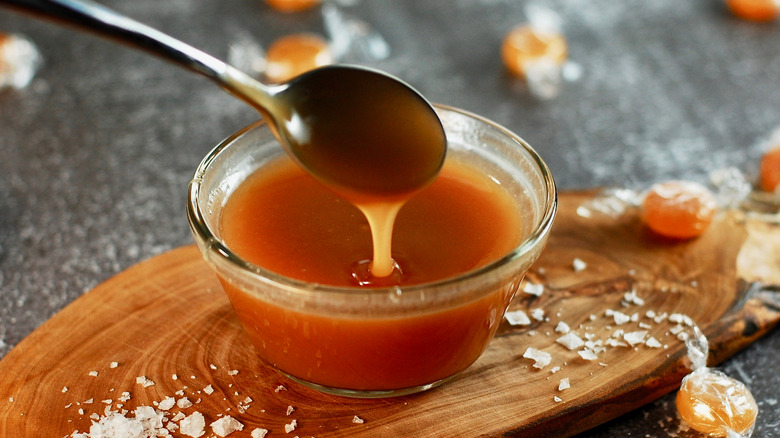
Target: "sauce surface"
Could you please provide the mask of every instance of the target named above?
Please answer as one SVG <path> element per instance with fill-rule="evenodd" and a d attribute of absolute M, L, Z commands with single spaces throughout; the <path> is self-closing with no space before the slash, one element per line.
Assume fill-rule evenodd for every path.
<path fill-rule="evenodd" d="M 285 276 L 305 281 L 336 286 L 357 286 L 356 272 L 357 264 L 372 260 L 372 238 L 367 219 L 357 207 L 334 194 L 288 159 L 280 159 L 249 176 L 233 193 L 224 207 L 221 226 L 224 240 L 235 253 L 253 263 Z M 449 278 L 482 266 L 505 255 L 520 242 L 522 231 L 520 214 L 510 195 L 500 186 L 470 167 L 448 159 L 437 179 L 405 204 L 396 218 L 392 242 L 392 256 L 402 273 L 377 280 L 376 286 L 418 284 Z"/>

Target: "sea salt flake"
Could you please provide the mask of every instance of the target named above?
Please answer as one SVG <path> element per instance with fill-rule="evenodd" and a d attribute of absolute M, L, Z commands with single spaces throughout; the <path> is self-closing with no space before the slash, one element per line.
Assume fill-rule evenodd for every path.
<path fill-rule="evenodd" d="M 561 368 L 558 366 L 553 367 L 550 371 L 552 373 L 554 373 L 552 374 L 559 372 Z"/>
<path fill-rule="evenodd" d="M 505 317 L 509 324 L 513 326 L 522 325 L 524 326 L 532 324 L 530 320 L 524 311 L 520 310 L 513 310 L 515 311 L 506 312 Z"/>
<path fill-rule="evenodd" d="M 159 403 L 158 408 L 163 411 L 165 411 L 169 410 L 175 406 L 176 402 L 175 398 L 169 396 L 167 397 L 166 397 Z"/>
<path fill-rule="evenodd" d="M 68 387 L 66 386 L 65 385 L 62 389 L 62 393 L 66 393 L 68 391 Z"/>
<path fill-rule="evenodd" d="M 144 388 L 149 387 L 155 385 L 155 383 L 151 380 L 144 376 L 140 376 L 136 378 L 136 382 L 137 384 L 141 384 Z"/>
<path fill-rule="evenodd" d="M 586 344 L 575 332 L 569 332 L 555 340 L 557 343 L 562 345 L 571 351 L 581 347 Z"/>
<path fill-rule="evenodd" d="M 213 386 L 211 385 L 209 385 L 204 388 L 203 387 L 203 391 L 207 394 L 210 395 L 214 392 Z"/>
<path fill-rule="evenodd" d="M 288 416 L 296 409 L 292 406 L 288 406 L 286 411 L 286 415 Z"/>
<path fill-rule="evenodd" d="M 544 291 L 544 285 L 527 282 L 523 288 L 523 292 L 537 297 L 542 295 Z"/>
<path fill-rule="evenodd" d="M 255 428 L 251 433 L 251 438 L 265 438 L 269 431 L 267 429 L 261 428 Z"/>
<path fill-rule="evenodd" d="M 595 360 L 598 358 L 597 354 L 593 351 L 589 349 L 583 349 L 585 350 L 578 351 L 578 354 L 582 359 L 590 361 Z"/>
<path fill-rule="evenodd" d="M 114 361 L 109 364 L 109 368 L 113 369 L 118 367 L 119 363 L 115 361 Z"/>
<path fill-rule="evenodd" d="M 278 385 L 275 389 L 274 392 L 279 393 L 280 391 L 284 391 L 288 389 L 286 387 L 282 385 Z"/>
<path fill-rule="evenodd" d="M 193 405 L 191 401 L 186 397 L 181 397 L 176 403 L 176 405 L 180 408 L 185 409 L 190 407 Z"/>
<path fill-rule="evenodd" d="M 211 423 L 210 426 L 212 430 L 217 436 L 224 437 L 234 432 L 243 430 L 244 426 L 243 424 L 234 418 L 229 415 L 227 415 Z"/>
<path fill-rule="evenodd" d="M 582 271 L 587 268 L 587 264 L 582 260 L 578 258 L 574 258 L 572 263 L 573 271 L 578 272 Z"/>
<path fill-rule="evenodd" d="M 570 332 L 570 328 L 569 325 L 562 321 L 559 321 L 554 330 L 556 332 L 560 333 L 565 334 Z"/>
<path fill-rule="evenodd" d="M 628 332 L 623 335 L 623 339 L 631 345 L 632 347 L 638 344 L 643 343 L 645 338 L 648 333 L 645 329 L 640 331 Z"/>
<path fill-rule="evenodd" d="M 98 375 L 98 371 L 91 371 L 87 374 L 92 377 L 97 377 Z"/>
<path fill-rule="evenodd" d="M 686 329 L 681 325 L 678 324 L 674 326 L 668 330 L 674 335 L 676 335 L 684 331 Z"/>
<path fill-rule="evenodd" d="M 363 424 L 365 421 L 361 418 L 356 415 L 355 415 L 352 420 L 353 423 L 358 424 Z"/>
<path fill-rule="evenodd" d="M 182 419 L 179 423 L 179 433 L 195 438 L 205 435 L 205 418 L 201 413 L 196 411 Z"/>
<path fill-rule="evenodd" d="M 297 420 L 293 419 L 289 424 L 285 424 L 284 427 L 285 432 L 289 434 L 291 432 L 295 430 L 297 426 Z"/>
<path fill-rule="evenodd" d="M 621 312 L 608 309 L 605 313 L 606 316 L 612 316 L 616 325 L 621 325 L 627 323 L 631 321 L 631 317 Z"/>
<path fill-rule="evenodd" d="M 633 304 L 639 306 L 645 305 L 645 301 L 637 295 L 636 291 L 632 290 L 633 291 L 627 292 L 624 295 L 624 300 L 626 303 Z"/>
<path fill-rule="evenodd" d="M 228 375 L 233 376 L 238 374 L 240 372 L 237 370 L 231 370 L 227 372 Z"/>
<path fill-rule="evenodd" d="M 532 310 L 531 314 L 532 318 L 533 318 L 538 321 L 543 321 L 544 319 L 544 310 L 540 308 L 537 308 Z"/>
<path fill-rule="evenodd" d="M 556 403 L 558 403 L 562 401 L 563 400 L 559 397 L 557 396 L 553 396 L 555 397 L 553 398 Z"/>
<path fill-rule="evenodd" d="M 531 359 L 535 362 L 533 366 L 535 368 L 541 369 L 548 365 L 552 361 L 552 356 L 548 353 L 537 349 L 529 346 L 523 355 L 523 358 Z"/>
<path fill-rule="evenodd" d="M 653 337 L 649 337 L 645 342 L 645 346 L 652 348 L 658 348 L 662 347 L 662 345 L 657 339 Z"/>
<path fill-rule="evenodd" d="M 560 380 L 558 388 L 559 391 L 562 391 L 571 387 L 569 378 L 568 377 Z"/>

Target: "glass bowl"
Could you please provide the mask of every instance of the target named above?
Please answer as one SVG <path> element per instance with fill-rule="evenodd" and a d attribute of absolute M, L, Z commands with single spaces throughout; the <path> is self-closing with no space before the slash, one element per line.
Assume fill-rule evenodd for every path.
<path fill-rule="evenodd" d="M 444 124 L 448 142 L 448 159 L 455 157 L 485 173 L 508 190 L 522 215 L 523 235 L 519 245 L 502 257 L 480 268 L 450 278 L 418 285 L 382 288 L 335 287 L 305 282 L 283 276 L 240 258 L 223 240 L 220 227 L 222 209 L 232 192 L 251 173 L 285 153 L 265 123 L 257 122 L 227 138 L 203 159 L 189 187 L 188 217 L 195 242 L 209 265 L 216 273 L 259 358 L 292 379 L 321 391 L 350 397 L 389 397 L 419 392 L 436 386 L 452 378 L 477 360 L 493 337 L 525 273 L 538 257 L 545 246 L 557 207 L 557 194 L 553 178 L 540 156 L 521 138 L 489 120 L 458 109 L 437 105 L 436 109 Z"/>

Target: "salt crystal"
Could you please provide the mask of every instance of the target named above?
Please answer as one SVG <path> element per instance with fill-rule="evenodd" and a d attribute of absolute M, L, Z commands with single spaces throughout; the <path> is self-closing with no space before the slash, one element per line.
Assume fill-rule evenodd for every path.
<path fill-rule="evenodd" d="M 176 400 L 172 397 L 168 396 L 169 397 L 166 397 L 159 403 L 158 408 L 164 411 L 166 411 L 172 408 L 176 404 Z"/>
<path fill-rule="evenodd" d="M 652 328 L 652 326 L 646 323 L 640 323 L 638 324 L 639 328 L 648 329 L 648 330 Z"/>
<path fill-rule="evenodd" d="M 626 323 L 630 321 L 631 317 L 621 312 L 612 310 L 608 308 L 604 315 L 608 316 L 612 316 L 616 325 L 621 325 Z"/>
<path fill-rule="evenodd" d="M 192 406 L 192 402 L 186 397 L 181 397 L 176 403 L 178 407 L 184 409 L 188 408 Z"/>
<path fill-rule="evenodd" d="M 565 334 L 570 332 L 570 327 L 565 322 L 561 321 L 559 321 L 554 330 L 556 332 Z"/>
<path fill-rule="evenodd" d="M 627 342 L 632 346 L 639 344 L 644 342 L 644 338 L 649 333 L 646 330 L 636 331 L 623 334 L 623 339 Z"/>
<path fill-rule="evenodd" d="M 578 354 L 582 359 L 590 361 L 595 360 L 598 358 L 595 352 L 589 349 L 585 349 L 585 350 L 578 351 Z"/>
<path fill-rule="evenodd" d="M 575 272 L 579 272 L 585 269 L 586 269 L 587 265 L 585 262 L 578 258 L 574 258 L 572 265 L 573 268 Z"/>
<path fill-rule="evenodd" d="M 658 348 L 662 347 L 662 345 L 658 340 L 653 337 L 649 337 L 645 342 L 645 345 L 651 348 Z"/>
<path fill-rule="evenodd" d="M 172 380 L 178 380 L 178 375 L 176 374 L 172 374 Z"/>
<path fill-rule="evenodd" d="M 528 282 L 524 284 L 523 292 L 532 295 L 537 296 L 537 297 L 542 295 L 544 291 L 544 286 L 541 284 L 536 284 Z"/>
<path fill-rule="evenodd" d="M 217 366 L 213 365 L 215 364 L 210 364 L 209 366 L 212 370 L 216 370 L 218 369 Z"/>
<path fill-rule="evenodd" d="M 233 376 L 238 374 L 240 372 L 237 370 L 231 370 L 227 372 L 228 375 Z"/>
<path fill-rule="evenodd" d="M 286 415 L 288 416 L 296 409 L 292 406 L 288 406 L 286 411 Z"/>
<path fill-rule="evenodd" d="M 633 291 L 627 292 L 624 295 L 624 301 L 630 304 L 634 304 L 638 306 L 641 306 L 645 304 L 645 301 L 636 294 L 636 291 L 632 290 Z"/>
<path fill-rule="evenodd" d="M 119 362 L 114 361 L 110 363 L 109 366 L 112 369 L 117 368 L 119 364 L 117 363 Z"/>
<path fill-rule="evenodd" d="M 144 376 L 140 376 L 136 378 L 136 383 L 141 385 L 146 388 L 147 387 L 155 385 L 153 381 L 149 379 Z"/>
<path fill-rule="evenodd" d="M 203 390 L 206 394 L 211 395 L 214 391 L 213 386 L 211 385 L 207 385 Z"/>
<path fill-rule="evenodd" d="M 261 428 L 257 428 L 251 431 L 251 438 L 265 438 L 269 431 L 266 429 Z"/>
<path fill-rule="evenodd" d="M 117 399 L 121 402 L 128 402 L 126 401 L 130 400 L 131 396 L 130 392 L 125 391 L 125 392 L 121 393 L 123 394 Z"/>
<path fill-rule="evenodd" d="M 204 417 L 201 413 L 196 411 L 182 419 L 179 423 L 179 432 L 185 435 L 196 438 L 205 435 L 205 421 Z"/>
<path fill-rule="evenodd" d="M 563 400 L 559 397 L 557 396 L 553 396 L 555 397 L 553 398 L 556 403 L 560 402 Z"/>
<path fill-rule="evenodd" d="M 532 310 L 531 315 L 535 320 L 539 321 L 543 321 L 544 319 L 544 310 L 540 308 L 537 308 Z"/>
<path fill-rule="evenodd" d="M 585 343 L 575 332 L 569 332 L 555 340 L 556 342 L 562 345 L 571 351 L 582 347 Z"/>
<path fill-rule="evenodd" d="M 280 385 L 275 388 L 274 392 L 279 393 L 280 391 L 284 391 L 288 388 L 284 387 L 286 386 Z"/>
<path fill-rule="evenodd" d="M 358 424 L 363 424 L 364 422 L 365 421 L 361 418 L 355 415 L 352 420 L 353 423 Z"/>
<path fill-rule="evenodd" d="M 542 369 L 550 363 L 553 357 L 548 353 L 529 346 L 523 355 L 524 358 L 530 359 L 535 361 L 534 368 Z"/>
<path fill-rule="evenodd" d="M 82 403 L 87 404 L 92 404 L 94 402 L 94 398 L 91 398 L 86 400 Z"/>
<path fill-rule="evenodd" d="M 210 426 L 215 434 L 221 437 L 224 437 L 234 432 L 243 430 L 244 425 L 237 420 L 232 417 L 227 415 L 211 423 Z"/>
<path fill-rule="evenodd" d="M 560 380 L 558 390 L 561 391 L 570 388 L 570 381 L 568 377 Z"/>
<path fill-rule="evenodd" d="M 559 372 L 561 368 L 558 366 L 553 367 L 551 370 L 550 370 L 552 374 Z"/>
<path fill-rule="evenodd" d="M 531 321 L 530 320 L 524 311 L 520 310 L 516 310 L 514 311 L 506 312 L 505 317 L 509 324 L 513 326 L 522 325 L 530 325 Z"/>
<path fill-rule="evenodd" d="M 62 393 L 66 393 L 68 391 L 68 387 L 66 386 L 62 388 Z"/>
<path fill-rule="evenodd" d="M 98 372 L 96 371 L 91 371 L 87 374 L 92 377 L 96 377 L 98 376 Z"/>
<path fill-rule="evenodd" d="M 676 335 L 685 330 L 685 328 L 681 325 L 678 324 L 678 325 L 673 326 L 670 330 L 670 332 L 674 335 Z"/>
<path fill-rule="evenodd" d="M 284 426 L 285 432 L 289 434 L 291 432 L 295 430 L 297 426 L 297 420 L 294 419 L 290 422 L 292 423 L 286 424 Z"/>

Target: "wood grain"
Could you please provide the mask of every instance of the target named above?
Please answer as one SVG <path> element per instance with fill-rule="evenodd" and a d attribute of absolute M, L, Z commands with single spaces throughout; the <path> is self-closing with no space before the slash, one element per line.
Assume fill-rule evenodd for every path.
<path fill-rule="evenodd" d="M 271 430 L 270 436 L 550 436 L 568 437 L 639 407 L 675 389 L 689 366 L 683 344 L 669 330 L 675 325 L 666 318 L 655 321 L 646 314 L 688 314 L 710 338 L 710 364 L 715 365 L 773 328 L 780 319 L 780 226 L 733 211 L 722 213 L 704 236 L 689 242 L 666 241 L 645 231 L 635 213 L 578 215 L 577 208 L 591 201 L 596 192 L 562 193 L 559 212 L 547 250 L 528 276 L 528 281 L 545 284 L 545 292 L 538 297 L 519 292 L 509 309 L 544 309 L 545 319 L 524 327 L 504 324 L 483 356 L 452 382 L 422 394 L 386 400 L 357 400 L 322 394 L 296 384 L 258 362 L 217 281 L 193 247 L 180 248 L 134 266 L 85 294 L 26 338 L 0 362 L 0 437 L 64 436 L 76 430 L 88 431 L 91 413 L 102 414 L 107 405 L 115 407 L 123 390 L 132 393 L 124 408 L 153 404 L 180 391 L 196 404 L 188 409 L 173 408 L 171 412 L 201 411 L 209 424 L 223 414 L 237 417 L 247 428 L 230 436 L 247 436 L 255 426 Z M 581 336 L 604 341 L 618 331 L 646 330 L 664 346 L 609 347 L 591 362 L 555 343 L 557 322 L 564 321 Z M 552 354 L 553 362 L 540 371 L 522 356 L 529 345 Z M 604 312 L 610 309 L 637 316 L 639 320 L 619 325 Z M 628 290 L 645 300 L 643 305 L 623 303 Z M 569 378 L 572 387 L 559 392 L 557 388 L 562 377 Z M 143 375 L 156 383 L 146 388 L 135 381 Z M 576 257 L 588 266 L 577 273 L 572 266 Z M 289 435 L 283 429 L 295 418 L 298 428 Z M 213 395 L 201 390 L 212 384 Z M 361 425 L 352 421 L 355 416 L 365 420 Z"/>

